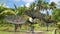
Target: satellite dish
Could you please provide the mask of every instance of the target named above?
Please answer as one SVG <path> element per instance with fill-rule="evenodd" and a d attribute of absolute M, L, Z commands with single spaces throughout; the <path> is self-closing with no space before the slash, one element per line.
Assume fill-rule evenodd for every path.
<path fill-rule="evenodd" d="M 24 16 L 14 16 L 12 15 L 10 16 L 11 15 L 5 17 L 5 18 L 8 23 L 18 24 L 22 24 L 26 22 L 27 18 L 26 20 Z"/>

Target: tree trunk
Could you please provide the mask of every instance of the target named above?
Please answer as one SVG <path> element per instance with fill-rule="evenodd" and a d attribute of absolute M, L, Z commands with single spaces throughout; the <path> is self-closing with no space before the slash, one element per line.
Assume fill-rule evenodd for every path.
<path fill-rule="evenodd" d="M 18 26 L 19 28 L 19 24 L 15 24 L 15 31 L 16 33 Z"/>
<path fill-rule="evenodd" d="M 19 24 L 20 30 L 22 26 L 22 25 L 23 24 Z"/>
<path fill-rule="evenodd" d="M 34 24 L 32 22 L 31 27 L 32 34 L 34 34 Z"/>
<path fill-rule="evenodd" d="M 48 32 L 48 23 L 46 23 L 47 29 Z"/>

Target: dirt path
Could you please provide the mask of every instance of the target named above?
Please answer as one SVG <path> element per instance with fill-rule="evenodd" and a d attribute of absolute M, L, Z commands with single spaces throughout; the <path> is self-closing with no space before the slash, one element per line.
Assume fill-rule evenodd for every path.
<path fill-rule="evenodd" d="M 22 33 L 18 32 L 13 33 L 16 34 L 32 34 L 32 32 L 20 32 Z M 34 32 L 34 34 L 46 34 L 43 32 Z"/>

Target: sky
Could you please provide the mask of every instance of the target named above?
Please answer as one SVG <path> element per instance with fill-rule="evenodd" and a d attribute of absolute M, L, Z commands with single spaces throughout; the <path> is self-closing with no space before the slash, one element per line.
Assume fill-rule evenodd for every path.
<path fill-rule="evenodd" d="M 23 6 L 25 4 L 28 8 L 30 4 L 31 3 L 35 1 L 38 1 L 36 0 L 1 0 L 0 4 L 2 1 L 5 5 L 7 7 L 13 8 L 15 3 L 16 5 L 17 6 Z M 45 1 L 50 3 L 53 2 L 55 2 L 56 3 L 58 7 L 60 7 L 60 3 L 59 5 L 60 1 L 59 3 L 60 0 L 47 0 Z"/>
<path fill-rule="evenodd" d="M 17 6 L 23 6 L 25 4 L 28 8 L 30 4 L 31 3 L 35 1 L 38 1 L 36 0 L 1 0 L 0 4 L 2 1 L 5 5 L 7 7 L 13 8 L 15 3 L 16 5 Z M 51 0 L 46 0 L 48 2 Z"/>
<path fill-rule="evenodd" d="M 31 5 L 29 4 L 35 1 L 38 1 L 36 0 L 1 0 L 0 4 L 1 3 L 3 2 L 6 7 L 9 8 L 14 8 L 14 4 L 16 4 L 16 6 L 21 6 L 26 5 L 24 6 L 29 7 Z M 60 0 L 46 0 L 46 2 L 50 2 L 48 3 L 55 2 L 56 3 L 58 8 L 60 7 L 60 3 L 59 5 L 60 1 L 59 3 Z M 51 10 L 50 9 L 49 13 L 52 14 Z M 46 13 L 45 11 L 44 13 Z"/>
<path fill-rule="evenodd" d="M 15 3 L 16 5 L 17 6 L 23 6 L 25 3 L 26 6 L 35 1 L 36 0 L 3 0 L 4 4 L 8 7 L 9 7 L 13 8 L 14 6 Z"/>

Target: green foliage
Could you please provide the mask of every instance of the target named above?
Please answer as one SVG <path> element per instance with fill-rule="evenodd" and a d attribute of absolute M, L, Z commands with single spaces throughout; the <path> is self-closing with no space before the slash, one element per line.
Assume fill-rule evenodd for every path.
<path fill-rule="evenodd" d="M 3 10 L 4 12 L 4 7 L 0 6 L 0 14 Z"/>
<path fill-rule="evenodd" d="M 15 15 L 15 12 L 11 10 L 6 10 L 0 13 L 0 14 L 5 16 L 8 15 Z"/>
<path fill-rule="evenodd" d="M 38 0 L 38 4 L 41 4 L 42 2 L 42 0 Z"/>
<path fill-rule="evenodd" d="M 58 28 L 60 29 L 60 24 L 58 24 L 57 27 Z"/>
<path fill-rule="evenodd" d="M 52 9 L 56 8 L 56 3 L 55 2 L 51 2 L 50 7 L 50 9 Z"/>
<path fill-rule="evenodd" d="M 30 5 L 29 9 L 32 11 L 34 11 L 34 10 L 36 3 L 34 2 Z"/>
<path fill-rule="evenodd" d="M 0 15 L 0 21 L 3 20 L 4 20 L 4 15 Z"/>
<path fill-rule="evenodd" d="M 25 7 L 18 7 L 17 10 L 18 14 L 16 15 L 21 15 L 25 13 L 23 12 L 25 12 L 27 8 Z"/>
<path fill-rule="evenodd" d="M 21 6 L 18 7 L 14 4 L 14 7 L 16 7 L 12 10 L 11 8 L 6 8 L 3 6 L 3 4 L 0 6 L 0 21 L 5 18 L 4 18 L 6 15 L 17 15 L 20 16 L 24 14 L 24 12 L 28 9 L 24 5 L 22 8 Z M 47 2 L 44 2 L 42 0 L 38 0 L 37 5 L 36 4 L 34 1 L 29 8 L 31 9 L 31 11 L 35 11 L 34 8 L 37 7 L 37 9 L 36 10 L 38 10 L 40 12 L 41 9 L 46 9 L 47 10 L 49 8 L 49 4 Z M 53 12 L 53 16 L 55 20 L 60 20 L 60 15 L 59 14 L 60 14 L 60 9 L 59 10 L 54 10 L 55 12 Z M 55 7 L 55 4 L 53 2 L 50 4 L 50 8 Z M 36 27 L 37 30 L 39 28 L 39 24 L 36 24 L 34 25 Z M 49 18 L 49 15 L 46 16 L 46 19 L 44 19 L 48 21 L 48 19 L 51 19 Z M 3 22 L 5 23 L 4 21 L 1 22 L 2 24 Z M 36 20 L 34 20 L 37 21 L 39 23 L 39 21 Z M 28 18 L 26 17 L 26 19 Z M 56 12 L 58 12 L 56 13 Z M 34 15 L 32 14 L 34 16 Z M 14 11 L 13 11 L 14 10 Z M 59 25 L 60 26 L 60 25 Z M 23 28 L 24 28 L 24 27 Z"/>
<path fill-rule="evenodd" d="M 0 3 L 0 13 L 5 10 L 5 6 L 3 2 L 1 5 Z"/>
<path fill-rule="evenodd" d="M 59 21 L 60 21 L 60 9 L 55 9 L 53 12 L 53 19 Z"/>
<path fill-rule="evenodd" d="M 56 26 L 57 26 L 58 29 L 60 29 L 60 22 L 58 22 Z"/>

